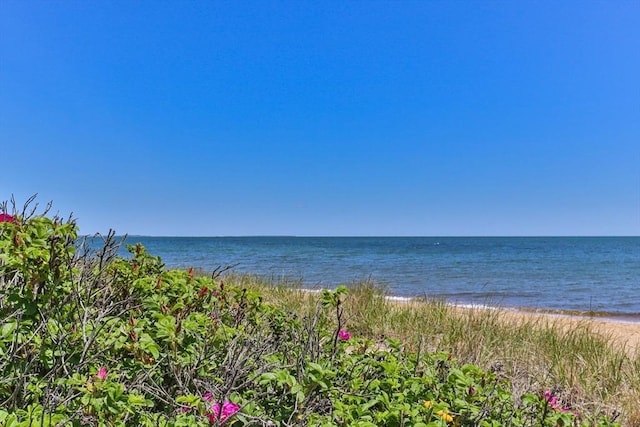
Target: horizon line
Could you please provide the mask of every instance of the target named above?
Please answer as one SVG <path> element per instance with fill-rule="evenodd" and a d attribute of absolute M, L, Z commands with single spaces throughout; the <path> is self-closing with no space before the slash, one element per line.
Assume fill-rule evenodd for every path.
<path fill-rule="evenodd" d="M 457 235 L 453 234 L 435 235 L 340 235 L 319 235 L 311 234 L 307 235 L 303 234 L 299 235 L 295 234 L 258 234 L 236 235 L 231 234 L 227 235 L 162 235 L 140 234 L 127 233 L 123 234 L 115 234 L 115 237 L 134 237 L 157 238 L 594 238 L 598 237 L 607 238 L 639 238 L 640 235 L 620 235 L 616 234 L 612 235 L 598 234 L 570 235 L 485 235 Z M 104 235 L 101 233 L 95 233 L 91 234 L 82 234 L 81 237 L 90 237 Z"/>

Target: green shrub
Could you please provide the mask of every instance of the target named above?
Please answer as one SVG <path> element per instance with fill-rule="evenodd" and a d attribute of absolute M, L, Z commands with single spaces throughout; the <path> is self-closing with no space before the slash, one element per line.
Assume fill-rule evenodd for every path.
<path fill-rule="evenodd" d="M 501 374 L 458 363 L 447 354 L 410 350 L 398 340 L 371 341 L 348 331 L 342 308 L 348 291 L 343 287 L 318 294 L 314 311 L 299 316 L 264 301 L 261 294 L 246 287 L 230 286 L 219 276 L 207 277 L 194 274 L 192 270 L 166 270 L 160 258 L 149 255 L 141 244 L 128 246 L 130 257 L 117 257 L 118 244 L 112 232 L 104 238 L 104 246 L 94 253 L 79 243 L 76 223 L 42 215 L 15 215 L 0 223 L 0 426 L 164 426 L 253 425 L 276 426 L 304 425 L 335 426 L 503 426 L 614 425 L 611 421 L 575 414 L 550 394 L 514 396 L 507 380 Z"/>

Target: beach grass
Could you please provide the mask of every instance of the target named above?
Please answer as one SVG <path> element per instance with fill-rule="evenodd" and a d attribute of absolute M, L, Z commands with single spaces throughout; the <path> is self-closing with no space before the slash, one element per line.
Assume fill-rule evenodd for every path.
<path fill-rule="evenodd" d="M 381 341 L 385 338 L 396 338 L 417 351 L 445 351 L 464 363 L 472 363 L 499 372 L 510 380 L 516 394 L 552 390 L 577 411 L 605 414 L 626 426 L 640 426 L 640 353 L 625 346 L 610 335 L 595 331 L 590 320 L 568 319 L 557 316 L 543 316 L 482 307 L 456 307 L 438 299 L 421 298 L 404 301 L 395 300 L 381 287 L 370 281 L 351 284 L 344 306 L 344 315 L 350 331 L 368 338 Z M 251 275 L 229 274 L 224 279 L 234 285 L 258 289 L 270 302 L 290 311 L 302 314 L 312 312 L 318 304 L 320 293 L 301 288 L 300 282 L 263 278 Z"/>

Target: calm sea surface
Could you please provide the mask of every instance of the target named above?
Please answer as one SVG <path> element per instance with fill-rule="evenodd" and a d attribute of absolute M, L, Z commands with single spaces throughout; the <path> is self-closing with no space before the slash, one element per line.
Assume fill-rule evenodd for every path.
<path fill-rule="evenodd" d="M 159 255 L 168 267 L 196 267 L 211 271 L 220 266 L 236 265 L 232 271 L 254 273 L 276 279 L 300 280 L 305 287 L 332 287 L 366 279 L 385 286 L 391 294 L 404 297 L 423 296 L 446 298 L 450 302 L 464 304 L 481 304 L 548 309 L 603 312 L 609 315 L 640 319 L 640 237 L 348 237 L 151 237 L 129 236 L 126 243 L 142 243 L 152 255 Z"/>

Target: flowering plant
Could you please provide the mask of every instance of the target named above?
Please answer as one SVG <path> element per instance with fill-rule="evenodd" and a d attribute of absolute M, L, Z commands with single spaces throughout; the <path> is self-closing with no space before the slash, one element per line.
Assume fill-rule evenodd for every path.
<path fill-rule="evenodd" d="M 339 339 L 345 341 L 351 339 L 351 334 L 345 330 L 340 330 L 338 333 L 338 335 Z"/>
<path fill-rule="evenodd" d="M 15 222 L 15 217 L 11 215 L 4 213 L 0 213 L 0 223 L 5 222 L 11 223 Z"/>
<path fill-rule="evenodd" d="M 107 376 L 107 370 L 104 366 L 99 369 L 97 374 L 96 377 L 100 380 L 105 380 Z"/>
<path fill-rule="evenodd" d="M 232 402 L 226 401 L 221 405 L 217 403 L 212 406 L 209 415 L 209 419 L 212 423 L 218 421 L 222 422 L 236 413 L 240 410 L 240 406 Z"/>

